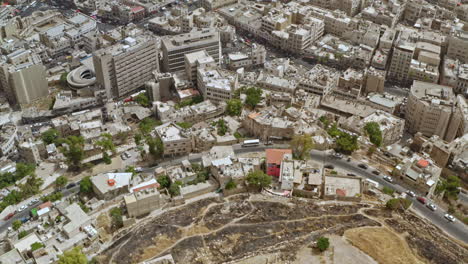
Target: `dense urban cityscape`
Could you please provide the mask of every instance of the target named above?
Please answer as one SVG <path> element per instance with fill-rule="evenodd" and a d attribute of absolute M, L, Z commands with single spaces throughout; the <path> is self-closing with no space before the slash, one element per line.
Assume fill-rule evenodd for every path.
<path fill-rule="evenodd" d="M 107 263 L 184 264 L 193 263 L 270 264 L 415 263 L 466 264 L 468 253 L 468 56 L 468 0 L 56 0 L 3 0 L 0 10 L 0 264 L 102 264 Z"/>

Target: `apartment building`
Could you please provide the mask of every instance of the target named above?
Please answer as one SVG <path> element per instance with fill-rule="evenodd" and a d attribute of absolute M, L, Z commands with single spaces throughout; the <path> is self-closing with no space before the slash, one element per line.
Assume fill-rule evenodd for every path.
<path fill-rule="evenodd" d="M 408 100 L 408 104 L 406 110 L 406 121 L 408 131 L 413 134 L 420 132 L 425 136 L 430 137 L 433 135 L 437 135 L 441 138 L 449 142 L 453 140 L 457 134 L 457 133 L 453 131 L 458 131 L 460 124 L 453 123 L 452 119 L 454 115 L 455 96 L 454 95 L 451 87 L 428 83 L 418 81 L 414 81 L 410 91 L 410 95 Z"/>
<path fill-rule="evenodd" d="M 199 90 L 203 96 L 204 100 L 210 100 L 216 104 L 232 99 L 235 91 L 239 86 L 238 80 L 237 76 L 228 75 L 224 74 L 219 70 L 213 67 L 209 67 L 205 68 L 199 68 L 197 74 L 197 85 Z"/>
<path fill-rule="evenodd" d="M 129 94 L 141 87 L 147 82 L 153 79 L 153 71 L 159 71 L 158 51 L 159 41 L 150 36 L 140 35 L 135 38 L 131 37 L 127 37 L 123 42 L 95 52 L 93 59 L 97 83 L 106 90 L 107 98 L 120 97 Z"/>
<path fill-rule="evenodd" d="M 309 3 L 313 5 L 318 6 L 322 8 L 332 9 L 333 10 L 338 9 L 344 12 L 349 16 L 354 16 L 358 13 L 359 13 L 362 7 L 361 2 L 363 1 L 359 0 L 313 0 L 309 2 Z"/>
<path fill-rule="evenodd" d="M 237 3 L 239 1 L 237 0 L 202 0 L 201 2 L 201 6 L 207 10 L 212 10 L 225 6 Z"/>
<path fill-rule="evenodd" d="M 17 126 L 11 123 L 7 123 L 0 128 L 0 156 L 6 156 L 16 150 L 16 143 L 18 140 L 18 131 Z"/>
<path fill-rule="evenodd" d="M 459 30 L 453 35 L 448 37 L 448 43 L 447 56 L 454 59 L 457 59 L 465 63 L 468 63 L 468 29 L 463 29 L 465 30 Z"/>
<path fill-rule="evenodd" d="M 177 125 L 173 123 L 166 123 L 162 125 L 155 128 L 153 132 L 153 136 L 158 136 L 161 140 L 163 144 L 164 151 L 162 156 L 174 156 L 185 155 L 189 154 L 192 150 L 192 140 L 191 136 L 186 133 L 182 128 Z"/>
<path fill-rule="evenodd" d="M 415 47 L 412 45 L 404 44 L 400 44 L 394 47 L 392 58 L 388 72 L 388 79 L 399 83 L 406 84 L 410 82 L 409 71 L 411 64 L 412 59 L 414 55 Z"/>
<path fill-rule="evenodd" d="M 166 197 L 159 193 L 157 189 L 158 184 L 155 179 L 147 181 L 130 188 L 131 194 L 124 196 L 124 199 L 128 213 L 130 217 L 139 217 L 149 213 L 154 210 L 160 208 L 166 200 Z"/>
<path fill-rule="evenodd" d="M 303 77 L 299 79 L 296 89 L 301 89 L 309 93 L 313 93 L 319 95 L 324 95 L 328 94 L 331 90 L 337 86 L 338 80 L 340 74 L 336 71 L 330 68 L 317 64 L 308 72 Z"/>
<path fill-rule="evenodd" d="M 24 104 L 28 104 L 36 100 L 48 96 L 48 86 L 46 70 L 39 56 L 35 54 L 30 50 L 19 49 L 7 55 L 6 55 L 0 63 L 0 91 L 5 92 L 7 99 L 12 106 L 20 106 Z"/>
<path fill-rule="evenodd" d="M 203 29 L 205 30 L 200 30 L 167 38 L 162 40 L 163 61 L 162 66 L 164 72 L 179 72 L 185 70 L 185 54 L 203 50 L 205 50 L 218 64 L 221 57 L 221 53 L 220 34 L 214 29 Z"/>
<path fill-rule="evenodd" d="M 185 54 L 184 58 L 185 62 L 185 72 L 187 77 L 189 81 L 196 85 L 197 83 L 197 69 L 200 67 L 204 67 L 207 65 L 211 65 L 215 66 L 216 64 L 214 60 L 206 51 L 207 50 L 201 50 L 194 52 Z"/>

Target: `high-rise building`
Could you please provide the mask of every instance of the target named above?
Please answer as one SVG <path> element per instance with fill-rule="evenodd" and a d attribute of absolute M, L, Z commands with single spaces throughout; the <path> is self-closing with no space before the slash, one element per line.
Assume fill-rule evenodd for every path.
<path fill-rule="evenodd" d="M 162 40 L 163 62 L 162 67 L 164 72 L 180 72 L 185 71 L 185 54 L 192 53 L 198 51 L 205 50 L 218 64 L 221 57 L 221 53 L 220 34 L 214 29 L 206 29 L 202 30 L 196 31 L 185 34 L 178 35 Z"/>
<path fill-rule="evenodd" d="M 414 81 L 410 91 L 410 94 L 406 111 L 406 122 L 409 132 L 413 134 L 420 132 L 427 137 L 437 135 L 441 138 L 449 142 L 459 135 L 461 130 L 465 130 L 465 128 L 459 128 L 466 123 L 466 111 L 464 108 L 467 102 L 460 102 L 461 107 L 456 107 L 457 103 L 451 87 L 418 81 Z"/>
<path fill-rule="evenodd" d="M 458 59 L 463 62 L 468 64 L 468 28 L 467 31 L 460 30 L 455 33 L 455 35 L 451 36 L 448 37 L 448 43 L 447 56 L 454 59 Z"/>
<path fill-rule="evenodd" d="M 39 56 L 32 53 L 32 51 L 23 49 L 20 49 L 6 56 L 2 62 L 0 62 L 0 89 L 5 93 L 11 105 L 17 105 L 28 104 L 40 98 L 48 96 L 48 83 L 46 77 L 46 69 Z"/>
<path fill-rule="evenodd" d="M 158 48 L 159 44 L 158 40 L 149 36 L 143 35 L 135 38 L 131 37 L 125 38 L 123 42 L 95 52 L 93 59 L 95 70 L 97 83 L 106 90 L 107 98 L 120 97 L 128 94 L 143 86 L 147 82 L 153 79 L 153 71 L 159 71 L 158 54 Z"/>

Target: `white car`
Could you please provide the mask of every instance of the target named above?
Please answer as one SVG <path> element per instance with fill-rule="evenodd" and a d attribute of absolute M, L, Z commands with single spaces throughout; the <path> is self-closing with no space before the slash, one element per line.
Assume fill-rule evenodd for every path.
<path fill-rule="evenodd" d="M 409 190 L 408 189 L 407 194 L 411 197 L 415 197 L 415 193 L 413 191 Z"/>
<path fill-rule="evenodd" d="M 141 167 L 137 167 L 136 166 L 135 171 L 141 173 L 139 172 L 143 172 L 143 168 Z"/>
<path fill-rule="evenodd" d="M 24 211 L 27 207 L 27 205 L 22 205 L 18 210 L 19 212 Z"/>
<path fill-rule="evenodd" d="M 445 214 L 444 217 L 451 222 L 454 222 L 455 221 L 455 217 L 449 214 Z"/>
<path fill-rule="evenodd" d="M 436 209 L 436 206 L 434 204 L 430 203 L 429 203 L 425 206 L 428 208 L 433 211 L 437 210 Z"/>

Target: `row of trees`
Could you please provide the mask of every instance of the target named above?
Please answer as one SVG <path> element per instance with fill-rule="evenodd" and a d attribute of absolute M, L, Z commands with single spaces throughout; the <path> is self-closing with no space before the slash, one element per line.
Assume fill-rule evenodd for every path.
<path fill-rule="evenodd" d="M 37 177 L 35 173 L 35 167 L 33 164 L 17 163 L 16 167 L 16 171 L 12 174 L 14 175 L 8 174 L 8 179 L 2 179 L 4 184 L 10 185 L 16 182 L 16 181 L 27 177 L 26 183 L 22 184 L 17 184 L 18 189 L 13 190 L 7 195 L 3 199 L 0 203 L 0 212 L 10 205 L 14 205 L 30 197 L 39 193 L 41 185 L 43 184 L 43 180 Z M 11 181 L 15 179 L 15 182 Z"/>

